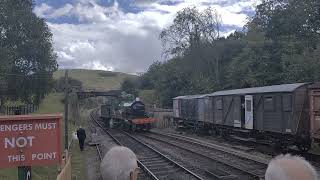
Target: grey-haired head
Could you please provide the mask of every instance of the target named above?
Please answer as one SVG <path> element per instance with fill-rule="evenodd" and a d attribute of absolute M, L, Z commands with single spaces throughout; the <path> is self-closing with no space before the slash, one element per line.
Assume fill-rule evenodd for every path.
<path fill-rule="evenodd" d="M 265 179 L 268 180 L 318 180 L 318 177 L 317 172 L 311 164 L 303 158 L 298 156 L 293 156 L 289 154 L 285 155 L 280 155 L 271 160 L 266 171 L 265 175 Z"/>

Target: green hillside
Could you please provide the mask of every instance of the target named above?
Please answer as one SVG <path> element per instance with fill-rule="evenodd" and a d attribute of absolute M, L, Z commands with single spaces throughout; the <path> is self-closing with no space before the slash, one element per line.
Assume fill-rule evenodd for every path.
<path fill-rule="evenodd" d="M 133 78 L 137 76 L 118 72 L 114 72 L 98 70 L 73 69 L 72 69 L 70 70 L 69 71 L 69 77 L 79 80 L 83 83 L 83 88 L 86 90 L 96 90 L 100 91 L 109 90 L 119 89 L 123 80 L 128 77 L 129 77 Z M 59 79 L 60 77 L 64 77 L 65 73 L 65 70 L 59 70 L 54 73 L 54 79 Z"/>

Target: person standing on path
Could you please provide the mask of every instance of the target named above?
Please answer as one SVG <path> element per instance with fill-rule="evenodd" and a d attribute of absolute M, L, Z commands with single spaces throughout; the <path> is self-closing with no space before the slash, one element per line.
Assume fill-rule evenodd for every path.
<path fill-rule="evenodd" d="M 84 147 L 84 143 L 86 138 L 86 133 L 84 129 L 80 126 L 77 131 L 77 136 L 79 143 L 80 150 L 83 151 Z"/>

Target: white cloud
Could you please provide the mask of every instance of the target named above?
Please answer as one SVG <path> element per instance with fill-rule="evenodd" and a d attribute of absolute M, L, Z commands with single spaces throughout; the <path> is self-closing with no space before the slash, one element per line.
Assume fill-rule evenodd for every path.
<path fill-rule="evenodd" d="M 80 52 L 84 49 L 89 52 L 92 53 L 94 53 L 95 49 L 93 44 L 92 46 L 92 43 L 87 42 L 75 41 L 77 42 L 73 42 L 68 45 L 69 46 L 68 49 L 71 53 L 82 53 Z"/>
<path fill-rule="evenodd" d="M 45 3 L 43 3 L 39 6 L 36 6 L 34 9 L 35 14 L 36 14 L 40 17 L 46 17 L 46 15 L 49 11 L 53 10 L 51 9 L 53 8 Z"/>
<path fill-rule="evenodd" d="M 75 16 L 80 21 L 93 22 L 106 21 L 108 18 L 108 16 L 114 16 L 118 9 L 118 4 L 119 3 L 115 2 L 113 7 L 104 7 L 99 5 L 94 1 L 85 1 L 81 2 L 81 1 L 73 5 L 68 3 L 59 8 L 55 9 L 47 4 L 43 3 L 39 6 L 35 7 L 34 11 L 38 16 L 50 19 L 58 18 L 64 16 Z"/>
<path fill-rule="evenodd" d="M 62 51 L 58 51 L 56 52 L 58 56 L 58 57 L 64 60 L 70 61 L 68 60 L 73 60 L 76 59 L 72 56 L 67 54 L 66 52 Z"/>
<path fill-rule="evenodd" d="M 50 19 L 58 19 L 63 16 L 74 17 L 80 21 L 76 24 L 47 23 L 52 31 L 55 50 L 58 55 L 58 62 L 61 68 L 81 68 L 111 70 L 132 73 L 145 71 L 150 64 L 156 60 L 161 60 L 161 43 L 158 37 L 162 29 L 169 26 L 172 22 L 177 12 L 185 7 L 194 6 L 201 10 L 210 6 L 218 11 L 222 18 L 223 24 L 231 26 L 236 26 L 240 28 L 246 23 L 247 15 L 242 12 L 243 9 L 248 8 L 253 10 L 256 0 L 246 0 L 222 5 L 219 0 L 170 0 L 173 2 L 180 2 L 175 5 L 169 5 L 161 4 L 162 0 L 140 0 L 136 3 L 145 10 L 135 13 L 126 13 L 121 9 L 116 1 L 112 7 L 106 7 L 99 5 L 96 1 L 78 0 L 78 2 L 71 4 L 66 4 L 59 8 L 55 9 L 44 3 L 36 7 L 34 11 L 38 16 Z M 221 32 L 225 36 L 234 31 L 229 29 L 228 32 Z"/>
<path fill-rule="evenodd" d="M 51 18 L 55 18 L 67 15 L 70 13 L 73 8 L 74 7 L 70 4 L 66 4 L 66 5 L 53 11 L 48 17 Z"/>
<path fill-rule="evenodd" d="M 98 61 L 93 61 L 91 62 L 90 62 L 86 64 L 83 65 L 83 68 L 88 69 L 101 70 L 110 71 L 114 71 L 114 68 L 111 66 L 107 66 L 100 63 L 102 62 Z"/>
<path fill-rule="evenodd" d="M 129 33 L 119 29 L 127 28 L 126 23 L 114 23 L 115 28 L 111 28 L 106 24 L 97 24 L 93 26 L 86 24 L 73 25 L 65 24 L 54 24 L 48 23 L 54 35 L 54 42 L 55 50 L 59 52 L 64 52 L 68 55 L 74 57 L 73 63 L 64 60 L 64 56 L 59 55 L 59 60 L 60 66 L 67 68 L 97 68 L 127 72 L 132 73 L 144 71 L 149 66 L 152 61 L 161 59 L 161 48 L 158 39 L 158 29 L 148 31 L 146 30 L 135 28 L 128 28 L 132 31 Z M 145 31 L 146 34 L 138 33 L 140 30 Z"/>

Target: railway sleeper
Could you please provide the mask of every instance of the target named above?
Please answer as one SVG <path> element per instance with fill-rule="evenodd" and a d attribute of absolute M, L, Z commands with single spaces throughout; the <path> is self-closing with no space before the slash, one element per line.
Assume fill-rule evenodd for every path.
<path fill-rule="evenodd" d="M 179 168 L 174 167 L 176 166 L 170 165 L 166 165 L 165 167 L 163 166 L 152 166 L 154 167 L 147 166 L 148 169 L 152 171 L 158 171 L 156 172 L 161 171 L 168 171 L 176 169 L 179 170 Z"/>
<path fill-rule="evenodd" d="M 214 169 L 210 170 L 206 170 L 205 172 L 211 176 L 215 178 L 221 180 L 219 179 L 224 180 L 238 180 L 239 178 L 238 176 L 231 174 L 223 170 L 219 169 Z"/>
<path fill-rule="evenodd" d="M 146 163 L 151 162 L 166 162 L 168 161 L 164 159 L 157 157 L 159 158 L 150 158 L 142 159 L 138 158 L 141 162 L 145 163 L 146 161 Z"/>
<path fill-rule="evenodd" d="M 156 177 L 158 177 L 160 179 L 164 177 L 170 177 L 174 175 L 178 177 L 181 177 L 181 173 L 180 173 L 177 171 L 169 171 L 171 172 L 165 171 L 158 171 L 160 172 L 156 172 L 154 173 Z"/>
<path fill-rule="evenodd" d="M 143 164 L 149 167 L 152 166 L 159 166 L 168 165 L 168 163 L 166 162 L 147 162 L 149 163 L 145 163 Z"/>
<path fill-rule="evenodd" d="M 235 162 L 237 161 L 231 161 L 232 157 L 227 156 L 223 154 L 217 153 L 219 154 L 212 153 L 214 154 L 207 156 L 208 155 L 203 155 L 215 161 L 217 161 L 224 164 L 229 166 L 240 170 L 252 175 L 256 176 L 260 178 L 262 176 L 259 172 L 259 174 L 255 174 L 254 171 L 257 166 L 249 166 L 244 168 L 243 164 L 239 164 Z M 185 145 L 181 145 L 180 143 L 169 141 L 171 140 L 164 140 L 158 139 L 158 140 L 167 142 L 169 144 L 173 144 L 171 145 L 177 146 L 183 149 L 185 149 L 192 152 L 199 154 L 199 151 L 195 150 L 190 150 L 194 148 L 188 147 L 190 148 L 185 147 Z M 156 139 L 158 138 L 153 138 Z M 202 151 L 201 149 L 200 152 Z M 216 156 L 218 155 L 219 157 Z M 222 161 L 220 160 L 223 159 Z M 151 136 L 150 138 L 152 138 Z M 201 154 L 203 154 L 202 152 Z"/>

